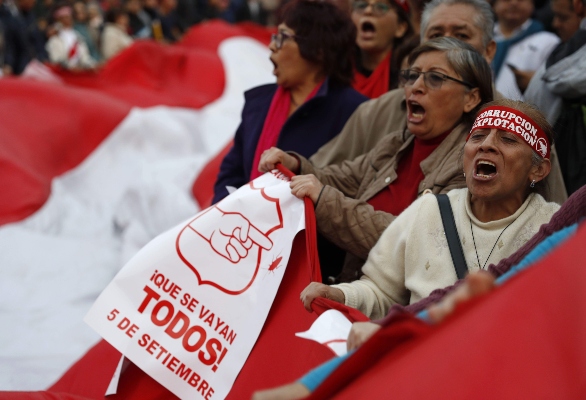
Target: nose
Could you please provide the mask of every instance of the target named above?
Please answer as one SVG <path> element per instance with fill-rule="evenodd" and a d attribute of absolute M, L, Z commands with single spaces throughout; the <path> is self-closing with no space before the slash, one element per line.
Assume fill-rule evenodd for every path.
<path fill-rule="evenodd" d="M 372 15 L 373 9 L 373 4 L 371 3 L 367 3 L 367 5 L 363 12 L 363 14 L 368 15 Z"/>
<path fill-rule="evenodd" d="M 487 152 L 491 151 L 495 151 L 497 150 L 497 146 L 496 146 L 498 138 L 497 135 L 497 130 L 493 128 L 480 144 L 480 150 Z"/>
<path fill-rule="evenodd" d="M 270 51 L 274 53 L 275 52 L 277 51 L 276 42 L 277 41 L 271 38 L 271 40 L 268 47 Z"/>
<path fill-rule="evenodd" d="M 425 84 L 424 74 L 420 74 L 416 80 L 412 85 L 412 90 L 415 91 L 422 91 L 426 89 L 427 87 Z"/>

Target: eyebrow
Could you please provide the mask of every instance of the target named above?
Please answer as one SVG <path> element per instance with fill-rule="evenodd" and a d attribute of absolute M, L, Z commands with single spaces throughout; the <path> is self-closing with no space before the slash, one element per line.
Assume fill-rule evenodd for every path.
<path fill-rule="evenodd" d="M 429 33 L 433 32 L 450 30 L 454 30 L 458 31 L 463 30 L 472 31 L 471 27 L 467 24 L 463 24 L 461 25 L 447 25 L 449 26 L 441 25 L 431 26 L 428 30 Z"/>

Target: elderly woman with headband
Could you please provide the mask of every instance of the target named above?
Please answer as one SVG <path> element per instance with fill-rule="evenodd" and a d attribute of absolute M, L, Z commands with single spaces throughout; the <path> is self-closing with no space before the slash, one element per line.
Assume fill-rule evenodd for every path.
<path fill-rule="evenodd" d="M 450 191 L 448 197 L 468 271 L 484 270 L 486 266 L 510 255 L 524 245 L 560 207 L 555 203 L 547 203 L 538 192 L 541 183 L 550 171 L 549 159 L 552 142 L 552 129 L 538 109 L 522 102 L 502 99 L 488 104 L 481 109 L 467 138 L 463 153 L 463 166 L 467 187 Z M 351 283 L 329 286 L 314 282 L 300 294 L 305 307 L 311 311 L 311 302 L 319 295 L 358 309 L 371 318 L 383 318 L 391 305 L 414 303 L 429 295 L 433 290 L 451 285 L 458 280 L 436 196 L 424 195 L 407 208 L 385 231 L 371 252 L 363 269 L 364 274 L 360 280 Z M 309 373 L 299 382 L 264 393 L 260 398 L 300 398 L 306 395 L 322 381 L 322 372 Z M 374 323 L 364 323 L 350 333 L 349 349 L 361 343 L 356 337 L 367 336 L 380 327 Z"/>
<path fill-rule="evenodd" d="M 273 64 L 277 83 L 256 87 L 246 92 L 241 124 L 237 129 L 232 147 L 222 162 L 214 189 L 214 204 L 229 194 L 227 187 L 238 187 L 261 175 L 256 167 L 263 152 L 274 145 L 309 157 L 341 131 L 346 121 L 357 107 L 368 99 L 350 87 L 352 79 L 352 52 L 356 31 L 350 17 L 331 3 L 308 0 L 292 0 L 282 9 L 282 21 L 278 26 L 278 32 L 273 35 L 269 48 L 271 52 L 270 59 Z"/>

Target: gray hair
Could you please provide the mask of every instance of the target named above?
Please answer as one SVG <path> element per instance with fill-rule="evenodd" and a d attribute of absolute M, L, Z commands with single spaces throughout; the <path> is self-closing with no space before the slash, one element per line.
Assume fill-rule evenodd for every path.
<path fill-rule="evenodd" d="M 481 101 L 475 108 L 463 116 L 463 122 L 467 123 L 471 128 L 476 113 L 484 104 L 493 100 L 492 73 L 490 66 L 481 54 L 473 47 L 469 44 L 454 38 L 448 37 L 435 38 L 423 43 L 411 52 L 408 58 L 408 62 L 410 67 L 420 55 L 431 52 L 438 51 L 444 53 L 449 64 L 454 71 L 465 81 L 471 84 L 473 88 L 478 88 Z"/>
<path fill-rule="evenodd" d="M 494 32 L 494 15 L 491 7 L 488 1 L 484 0 L 433 0 L 426 5 L 422 14 L 420 28 L 422 43 L 424 40 L 424 35 L 427 30 L 433 11 L 440 5 L 468 5 L 474 8 L 476 11 L 473 16 L 473 24 L 482 31 L 482 42 L 485 48 L 492 41 Z"/>

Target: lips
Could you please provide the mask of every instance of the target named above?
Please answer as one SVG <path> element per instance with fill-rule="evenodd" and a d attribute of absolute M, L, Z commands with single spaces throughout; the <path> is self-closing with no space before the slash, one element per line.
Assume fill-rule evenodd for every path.
<path fill-rule="evenodd" d="M 422 121 L 426 113 L 425 108 L 419 103 L 417 101 L 409 100 L 408 102 L 407 100 L 408 116 L 408 121 L 412 123 L 417 123 Z"/>
<path fill-rule="evenodd" d="M 274 67 L 273 70 L 273 75 L 277 75 L 277 72 L 278 68 L 277 64 L 272 58 L 271 56 L 270 58 L 269 58 Z"/>
<path fill-rule="evenodd" d="M 368 21 L 364 21 L 360 26 L 361 33 L 362 32 L 376 32 L 376 28 L 374 24 L 372 22 Z"/>
<path fill-rule="evenodd" d="M 474 172 L 474 177 L 483 180 L 490 180 L 494 178 L 498 173 L 496 164 L 490 161 L 486 160 L 478 160 L 475 165 Z"/>
<path fill-rule="evenodd" d="M 358 29 L 358 35 L 362 40 L 373 39 L 376 35 L 376 27 L 374 23 L 372 21 L 368 20 L 364 20 L 359 24 Z"/>

